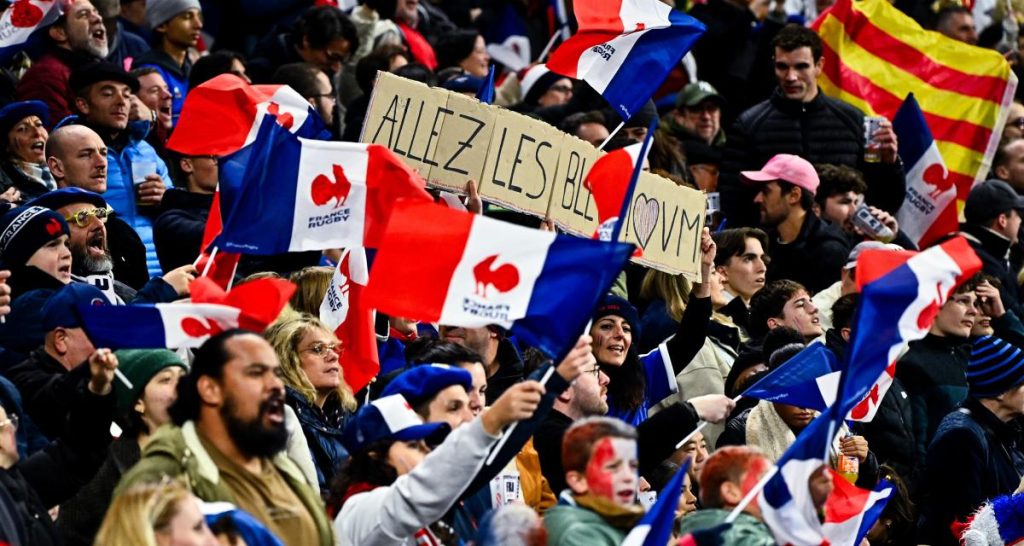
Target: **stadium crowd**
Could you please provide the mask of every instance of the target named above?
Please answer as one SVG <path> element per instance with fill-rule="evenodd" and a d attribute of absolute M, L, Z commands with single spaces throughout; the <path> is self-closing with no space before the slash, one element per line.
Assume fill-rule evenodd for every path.
<path fill-rule="evenodd" d="M 362 0 L 357 3 L 315 0 L 61 0 L 63 11 L 0 71 L 0 446 L 0 544 L 28 546 L 397 545 L 620 545 L 679 469 L 686 466 L 671 544 L 776 545 L 756 501 L 722 523 L 817 415 L 816 410 L 739 396 L 814 341 L 842 359 L 850 343 L 858 300 L 857 257 L 867 250 L 919 250 L 897 221 L 908 177 L 891 119 L 865 136 L 864 112 L 822 91 L 823 42 L 807 25 L 831 3 L 758 0 L 666 1 L 708 28 L 643 109 L 625 121 L 587 83 L 552 72 L 537 57 L 560 28 L 559 7 L 573 32 L 572 0 Z M 164 304 L 188 298 L 219 178 L 218 154 L 184 155 L 167 147 L 190 91 L 224 73 L 254 84 L 287 85 L 303 97 L 338 141 L 358 142 L 378 71 L 476 97 L 495 66 L 495 104 L 528 115 L 610 151 L 641 142 L 656 117 L 648 168 L 673 182 L 721 197 L 699 241 L 700 282 L 630 263 L 593 313 L 591 325 L 560 363 L 498 326 L 433 325 L 395 316 L 378 316 L 379 375 L 357 393 L 345 383 L 341 360 L 346 348 L 319 316 L 339 251 L 242 256 L 233 286 L 268 277 L 289 279 L 297 288 L 284 312 L 263 331 L 232 329 L 211 335 L 198 349 L 121 349 L 94 345 L 78 310 L 82 306 Z M 1024 271 L 1024 104 L 1012 102 L 988 178 L 966 194 L 958 230 L 983 262 L 983 271 L 958 287 L 936 313 L 926 337 L 909 344 L 871 422 L 848 422 L 832 447 L 829 464 L 807 484 L 824 519 L 832 472 L 869 491 L 884 478 L 895 490 L 864 544 L 1010 544 L 1024 535 L 999 515 L 1024 511 L 1024 298 L 1020 289 Z M 925 26 L 967 46 L 998 49 L 1016 65 L 1018 25 L 1003 3 L 896 0 L 895 6 Z M 552 229 L 537 218 L 470 199 L 469 210 L 530 227 Z M 42 1 L 16 0 L 7 15 L 30 17 Z"/>

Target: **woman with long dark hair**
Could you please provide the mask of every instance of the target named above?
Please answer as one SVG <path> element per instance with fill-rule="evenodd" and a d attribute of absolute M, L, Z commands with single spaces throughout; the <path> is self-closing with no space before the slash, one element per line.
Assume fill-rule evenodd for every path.
<path fill-rule="evenodd" d="M 608 394 L 609 416 L 617 417 L 635 426 L 646 420 L 649 408 L 677 391 L 676 377 L 703 347 L 711 315 L 710 286 L 707 282 L 694 285 L 689 301 L 675 334 L 666 340 L 658 340 L 657 348 L 641 356 L 635 345 L 641 336 L 639 316 L 635 307 L 626 300 L 616 296 L 608 296 L 597 308 L 590 331 L 594 355 L 602 369 L 609 377 Z M 713 266 L 716 248 L 709 231 L 706 227 L 701 234 L 701 279 L 707 279 Z"/>

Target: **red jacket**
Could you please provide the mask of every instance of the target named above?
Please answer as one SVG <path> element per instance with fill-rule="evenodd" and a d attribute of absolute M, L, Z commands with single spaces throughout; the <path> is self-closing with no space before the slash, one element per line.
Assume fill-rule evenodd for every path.
<path fill-rule="evenodd" d="M 60 120 L 73 113 L 73 103 L 69 86 L 69 78 L 74 66 L 81 62 L 76 55 L 67 50 L 59 48 L 53 48 L 37 60 L 26 72 L 18 84 L 16 90 L 16 100 L 40 100 L 47 104 L 50 111 L 50 127 L 56 125 Z"/>

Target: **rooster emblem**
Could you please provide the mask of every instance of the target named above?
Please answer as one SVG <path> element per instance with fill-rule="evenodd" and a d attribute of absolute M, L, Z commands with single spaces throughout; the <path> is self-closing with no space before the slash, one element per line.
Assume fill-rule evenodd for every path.
<path fill-rule="evenodd" d="M 282 113 L 279 104 L 275 102 L 270 102 L 266 111 L 277 118 L 277 122 L 285 129 L 290 130 L 294 122 L 294 116 L 288 112 Z"/>
<path fill-rule="evenodd" d="M 28 28 L 37 26 L 44 16 L 43 11 L 38 7 L 30 3 L 29 0 L 17 0 L 10 6 L 11 12 L 10 22 L 14 27 L 21 28 Z"/>
<path fill-rule="evenodd" d="M 51 237 L 55 237 L 59 235 L 63 230 L 61 226 L 59 221 L 54 218 L 50 218 L 45 227 L 46 231 Z"/>
<path fill-rule="evenodd" d="M 180 326 L 183 332 L 190 337 L 196 338 L 215 335 L 223 331 L 219 324 L 214 320 L 204 321 L 203 319 L 191 317 L 187 317 L 181 320 Z"/>
<path fill-rule="evenodd" d="M 493 255 L 476 264 L 473 269 L 473 274 L 475 281 L 475 294 L 487 299 L 487 287 L 492 286 L 500 293 L 507 293 L 519 284 L 519 271 L 513 264 L 505 264 L 493 269 L 493 266 L 499 255 Z"/>
<path fill-rule="evenodd" d="M 339 208 L 345 205 L 352 185 L 345 175 L 344 170 L 340 165 L 334 165 L 332 170 L 333 180 L 325 174 L 318 175 L 312 182 L 311 191 L 311 196 L 315 205 L 320 206 L 327 204 L 332 200 L 336 200 L 335 208 Z"/>
<path fill-rule="evenodd" d="M 950 189 L 953 185 L 952 174 L 939 163 L 933 163 L 926 168 L 922 176 L 925 183 L 936 188 L 927 194 L 933 199 L 937 199 L 939 195 Z"/>

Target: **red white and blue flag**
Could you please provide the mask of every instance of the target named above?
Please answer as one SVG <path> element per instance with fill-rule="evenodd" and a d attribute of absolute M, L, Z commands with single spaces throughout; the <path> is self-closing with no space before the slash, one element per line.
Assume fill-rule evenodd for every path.
<path fill-rule="evenodd" d="M 657 501 L 625 538 L 620 546 L 663 546 L 669 543 L 674 527 L 676 513 L 682 492 L 683 480 L 691 463 L 691 459 L 687 459 L 658 494 Z"/>
<path fill-rule="evenodd" d="M 824 506 L 825 517 L 822 527 L 824 535 L 828 541 L 829 546 L 858 546 L 879 517 L 893 492 L 893 486 L 883 479 L 871 490 L 862 489 L 854 485 L 837 473 L 832 473 L 833 489 Z"/>
<path fill-rule="evenodd" d="M 627 194 L 636 180 L 634 176 L 646 158 L 643 143 L 637 143 L 605 154 L 596 161 L 588 173 L 584 181 L 584 187 L 591 192 L 598 210 L 598 227 L 593 238 L 605 241 L 611 241 L 615 226 L 620 217 Z"/>
<path fill-rule="evenodd" d="M 52 23 L 63 13 L 62 8 L 63 2 L 56 0 L 16 0 L 8 5 L 0 16 L 0 62 L 6 63 L 12 59 L 14 55 L 28 47 Z"/>
<path fill-rule="evenodd" d="M 309 140 L 297 137 L 272 120 L 266 118 L 253 144 L 240 187 L 230 201 L 226 193 L 222 193 L 222 210 L 229 210 L 224 219 L 222 231 L 215 244 L 223 251 L 260 255 L 361 246 L 372 248 L 377 246 L 393 204 L 399 198 L 433 201 L 425 189 L 425 182 L 388 149 L 380 145 Z"/>
<path fill-rule="evenodd" d="M 891 493 L 891 488 L 884 480 L 872 491 L 862 490 L 849 483 L 837 473 L 831 472 L 833 489 L 825 503 L 826 518 L 823 525 L 809 488 L 809 481 L 812 475 L 829 462 L 828 455 L 841 422 L 836 416 L 842 405 L 838 404 L 830 407 L 808 426 L 778 461 L 774 474 L 767 482 L 758 498 L 763 520 L 773 533 L 777 543 L 792 546 L 857 546 L 878 518 Z"/>
<path fill-rule="evenodd" d="M 628 119 L 648 101 L 669 74 L 705 30 L 705 26 L 696 19 L 672 9 L 659 0 L 589 0 L 573 4 L 578 27 L 578 32 L 560 45 L 551 55 L 547 65 L 550 70 L 568 77 L 583 80 L 600 93 L 623 119 Z"/>
<path fill-rule="evenodd" d="M 103 306 L 80 306 L 79 311 L 89 338 L 97 347 L 120 348 L 196 348 L 213 335 L 232 328 L 242 328 L 261 333 L 277 318 L 295 290 L 295 285 L 283 279 L 261 279 L 245 283 L 226 293 L 209 278 L 199 278 L 191 283 L 192 302 L 149 305 Z"/>
<path fill-rule="evenodd" d="M 853 400 L 842 412 L 859 421 L 870 421 L 893 380 L 896 362 L 911 341 L 924 338 L 940 309 L 954 289 L 981 269 L 981 261 L 963 237 L 956 237 L 916 254 L 870 250 L 859 256 L 857 264 L 857 281 L 861 295 L 854 319 L 844 375 L 841 379 L 838 400 L 845 404 Z"/>
<path fill-rule="evenodd" d="M 956 200 L 957 190 L 955 183 L 956 174 L 951 172 L 946 166 L 920 108 L 913 94 L 909 94 L 893 118 L 893 128 L 899 140 L 899 154 L 906 171 L 906 196 L 897 216 L 901 231 L 921 248 L 928 246 L 937 239 L 958 230 L 958 224 Z"/>
<path fill-rule="evenodd" d="M 375 311 L 365 303 L 365 288 L 369 280 L 369 274 L 365 249 L 360 247 L 345 249 L 326 292 L 319 310 L 319 319 L 335 334 L 342 344 L 340 360 L 346 384 L 355 392 L 366 386 L 380 371 L 379 355 L 374 327 Z"/>
<path fill-rule="evenodd" d="M 632 252 L 631 244 L 600 242 L 531 229 L 429 203 L 404 201 L 396 205 L 373 264 L 366 296 L 369 305 L 389 315 L 456 326 L 473 327 L 497 325 L 510 330 L 524 342 L 537 347 L 558 361 L 575 343 L 601 298 L 605 295 Z"/>
<path fill-rule="evenodd" d="M 238 151 L 254 141 L 265 117 L 272 117 L 285 129 L 301 137 L 323 139 L 330 137 L 323 122 L 307 100 L 288 86 L 276 85 L 250 85 L 236 75 L 222 74 L 190 90 L 185 100 L 179 120 L 167 144 L 167 148 L 185 155 L 198 156 L 209 155 L 224 156 Z"/>
<path fill-rule="evenodd" d="M 820 343 L 815 342 L 767 374 L 741 394 L 747 398 L 753 398 L 805 408 L 823 411 L 835 401 L 841 370 L 840 364 L 833 352 Z"/>

